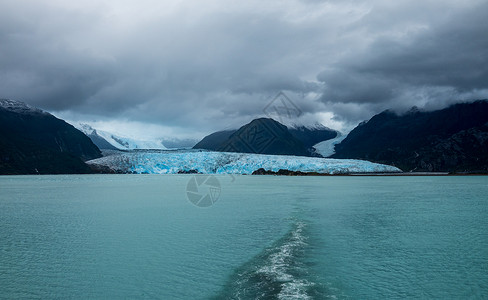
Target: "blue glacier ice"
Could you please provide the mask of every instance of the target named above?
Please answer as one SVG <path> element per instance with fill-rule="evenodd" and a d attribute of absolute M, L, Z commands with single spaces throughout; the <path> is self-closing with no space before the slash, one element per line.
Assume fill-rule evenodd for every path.
<path fill-rule="evenodd" d="M 182 171 L 195 170 L 200 173 L 207 174 L 250 174 L 261 167 L 267 170 L 277 171 L 281 169 L 286 169 L 291 171 L 314 172 L 329 174 L 362 173 L 368 172 L 402 172 L 397 168 L 392 166 L 374 163 L 367 161 L 347 159 L 334 159 L 310 157 L 235 153 L 190 150 L 184 151 L 177 151 L 139 150 L 141 151 L 117 152 L 101 158 L 86 162 L 93 165 L 105 166 L 120 172 L 159 174 L 173 174 Z"/>
<path fill-rule="evenodd" d="M 316 152 L 323 156 L 324 157 L 329 157 L 335 154 L 335 145 L 336 145 L 342 142 L 347 136 L 347 134 L 343 135 L 339 133 L 337 137 L 332 139 L 323 141 L 313 146 L 314 149 L 315 147 Z"/>

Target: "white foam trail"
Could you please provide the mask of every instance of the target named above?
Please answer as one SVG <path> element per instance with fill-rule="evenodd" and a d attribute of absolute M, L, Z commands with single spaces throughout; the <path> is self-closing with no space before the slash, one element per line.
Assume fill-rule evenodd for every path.
<path fill-rule="evenodd" d="M 281 289 L 277 299 L 312 299 L 307 293 L 307 288 L 314 285 L 313 283 L 306 280 L 297 278 L 290 272 L 294 267 L 291 263 L 296 252 L 306 244 L 306 238 L 303 234 L 303 231 L 306 224 L 302 222 L 297 222 L 295 231 L 292 231 L 290 239 L 280 246 L 275 249 L 278 251 L 270 255 L 265 266 L 261 267 L 257 272 L 263 274 L 277 282 L 281 282 Z"/>

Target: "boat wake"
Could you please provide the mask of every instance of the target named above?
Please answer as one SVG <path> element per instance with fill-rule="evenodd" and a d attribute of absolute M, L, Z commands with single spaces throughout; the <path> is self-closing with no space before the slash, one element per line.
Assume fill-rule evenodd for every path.
<path fill-rule="evenodd" d="M 312 281 L 309 273 L 303 259 L 307 245 L 306 223 L 298 221 L 293 224 L 290 231 L 274 244 L 236 270 L 229 280 L 222 292 L 214 299 L 317 299 L 327 297 L 322 292 L 318 284 Z"/>

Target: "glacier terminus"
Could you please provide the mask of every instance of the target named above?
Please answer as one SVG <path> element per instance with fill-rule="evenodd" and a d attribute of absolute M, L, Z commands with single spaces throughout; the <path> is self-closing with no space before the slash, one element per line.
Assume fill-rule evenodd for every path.
<path fill-rule="evenodd" d="M 368 161 L 348 159 L 334 159 L 313 157 L 257 154 L 221 152 L 194 150 L 134 150 L 126 152 L 115 151 L 107 154 L 104 157 L 88 161 L 90 165 L 108 168 L 115 172 L 145 174 L 171 174 L 191 172 L 206 174 L 250 174 L 261 168 L 275 172 L 283 169 L 291 171 L 312 172 L 327 174 L 380 173 L 396 173 L 402 171 L 394 166 L 373 163 Z"/>

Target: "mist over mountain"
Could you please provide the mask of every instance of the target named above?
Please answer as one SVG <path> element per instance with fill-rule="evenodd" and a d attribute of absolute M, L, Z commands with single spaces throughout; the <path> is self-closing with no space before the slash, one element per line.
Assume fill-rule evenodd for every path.
<path fill-rule="evenodd" d="M 432 109 L 444 108 L 463 99 L 483 99 L 488 97 L 488 37 L 488 1 L 476 0 L 452 1 L 403 1 L 367 0 L 340 1 L 296 0 L 283 2 L 278 0 L 229 2 L 216 0 L 210 4 L 200 0 L 170 1 L 147 0 L 143 2 L 106 0 L 95 1 L 18 0 L 0 2 L 0 89 L 2 98 L 21 99 L 58 115 L 70 114 L 77 120 L 104 120 L 118 122 L 138 122 L 169 127 L 168 131 L 181 138 L 185 131 L 213 132 L 229 125 L 239 126 L 258 116 L 279 91 L 286 93 L 303 115 L 330 127 L 340 129 L 353 127 L 359 122 L 387 109 L 407 109 L 415 105 Z"/>
<path fill-rule="evenodd" d="M 338 136 L 338 132 L 326 127 L 319 123 L 317 123 L 311 126 L 298 125 L 292 126 L 288 128 L 289 132 L 296 138 L 300 140 L 309 150 L 315 145 L 320 142 L 321 142 L 335 138 Z"/>

